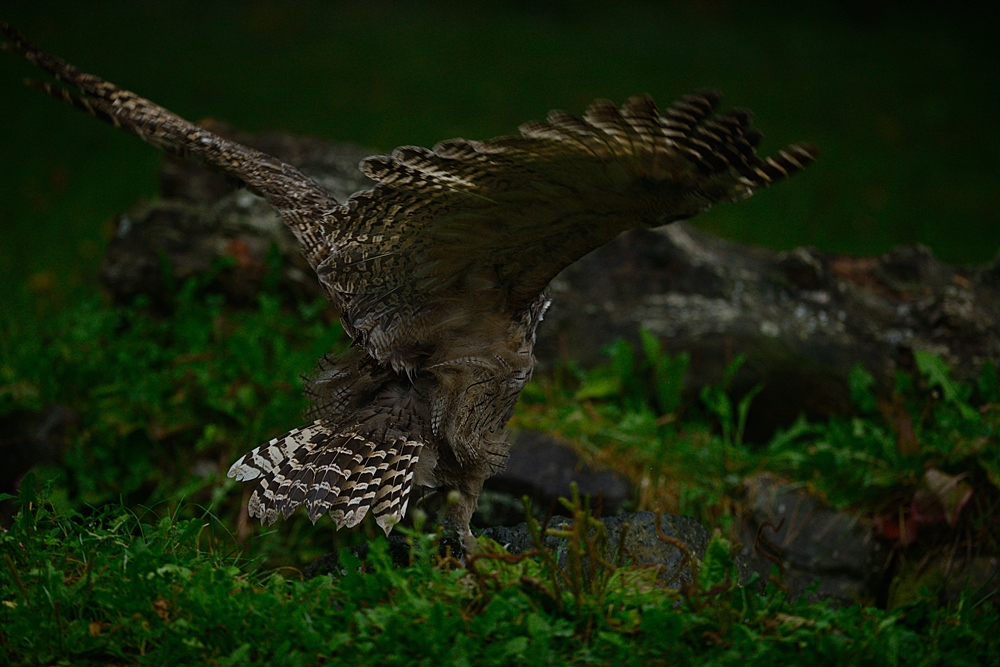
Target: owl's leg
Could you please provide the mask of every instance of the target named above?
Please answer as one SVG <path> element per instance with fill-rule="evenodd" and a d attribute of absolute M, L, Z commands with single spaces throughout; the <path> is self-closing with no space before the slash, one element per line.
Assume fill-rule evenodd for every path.
<path fill-rule="evenodd" d="M 441 524 L 445 530 L 446 535 L 454 535 L 464 550 L 465 554 L 472 554 L 476 548 L 476 543 L 470 527 L 470 521 L 477 507 L 478 499 L 485 480 L 489 475 L 485 473 L 475 475 L 470 475 L 460 484 L 448 491 L 446 502 L 441 514 Z"/>

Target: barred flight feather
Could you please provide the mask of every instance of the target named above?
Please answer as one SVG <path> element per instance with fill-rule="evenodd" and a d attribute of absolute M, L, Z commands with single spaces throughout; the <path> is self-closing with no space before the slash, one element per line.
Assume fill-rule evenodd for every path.
<path fill-rule="evenodd" d="M 355 425 L 352 429 L 339 430 L 314 422 L 313 428 L 295 429 L 246 455 L 234 464 L 230 475 L 242 480 L 260 479 L 249 501 L 249 514 L 269 525 L 280 516 L 287 517 L 303 504 L 311 521 L 315 522 L 328 511 L 339 528 L 356 526 L 370 511 L 386 533 L 405 515 L 410 485 L 423 443 L 409 439 L 404 433 L 387 438 L 372 439 Z"/>

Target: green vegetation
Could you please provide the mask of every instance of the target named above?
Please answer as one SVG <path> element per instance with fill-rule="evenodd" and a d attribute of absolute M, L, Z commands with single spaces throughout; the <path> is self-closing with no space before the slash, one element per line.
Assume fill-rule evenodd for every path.
<path fill-rule="evenodd" d="M 643 334 L 641 350 L 616 342 L 605 366 L 585 371 L 567 363 L 528 385 L 512 425 L 557 434 L 589 458 L 617 468 L 637 482 L 636 508 L 690 514 L 717 530 L 692 586 L 678 594 L 656 585 L 655 571 L 589 559 L 602 536 L 577 499 L 570 530 L 572 564 L 560 569 L 545 552 L 515 558 L 486 542 L 467 569 L 437 555 L 433 533 L 411 532 L 413 563 L 391 568 L 386 543 L 367 521 L 357 533 L 335 533 L 327 519 L 313 527 L 301 513 L 266 530 L 246 520 L 248 488 L 224 477 L 233 459 L 301 421 L 301 379 L 318 357 L 349 344 L 323 303 L 301 304 L 269 291 L 249 310 L 230 309 L 203 280 L 180 286 L 167 314 L 146 303 L 111 306 L 94 289 L 97 264 L 114 215 L 157 191 L 155 150 L 18 85 L 30 65 L 0 57 L 0 155 L 0 440 L 24 431 L 57 405 L 71 414 L 62 448 L 21 480 L 18 496 L 0 498 L 0 664 L 419 664 L 1000 665 L 1000 619 L 994 585 L 946 596 L 938 562 L 956 552 L 993 557 L 1000 553 L 1000 379 L 988 364 L 975 384 L 957 383 L 939 357 L 917 352 L 914 374 L 900 374 L 891 398 L 874 396 L 872 377 L 861 367 L 850 378 L 857 416 L 796 423 L 765 444 L 744 441 L 746 417 L 757 390 L 735 396 L 729 384 L 741 360 L 718 386 L 683 389 L 687 358 L 665 355 L 654 337 Z M 924 242 L 950 262 L 987 262 L 1000 241 L 993 191 L 1000 164 L 994 129 L 998 93 L 981 64 L 997 60 L 994 24 L 969 7 L 863 7 L 858 3 L 746 5 L 728 2 L 629 5 L 609 10 L 607 3 L 365 4 L 354 7 L 327 2 L 85 3 L 55 1 L 5 5 L 4 16 L 43 47 L 193 119 L 212 115 L 247 130 L 281 129 L 386 149 L 458 136 L 494 137 L 555 107 L 578 113 L 593 98 L 651 93 L 663 104 L 695 87 L 718 86 L 729 103 L 757 110 L 768 150 L 798 139 L 819 144 L 823 159 L 793 183 L 699 218 L 699 224 L 731 238 L 783 248 L 806 243 L 837 251 L 876 254 L 897 243 Z M 884 598 L 841 609 L 787 599 L 778 578 L 763 587 L 734 585 L 730 530 L 740 509 L 742 481 L 765 470 L 799 483 L 879 530 L 902 562 Z M 373 544 L 365 564 L 341 550 L 342 576 L 301 580 L 300 567 L 358 541 Z"/>
<path fill-rule="evenodd" d="M 682 595 L 659 588 L 648 571 L 602 565 L 578 580 L 575 588 L 550 584 L 551 574 L 572 576 L 564 572 L 548 572 L 545 560 L 507 558 L 489 543 L 467 572 L 436 558 L 432 537 L 411 532 L 415 556 L 409 568 L 393 568 L 383 539 L 375 540 L 365 566 L 345 550 L 341 553 L 342 577 L 298 581 L 276 572 L 263 573 L 233 553 L 232 543 L 216 542 L 202 535 L 211 520 L 177 520 L 167 517 L 149 523 L 114 504 L 85 518 L 73 512 L 54 510 L 44 497 L 22 496 L 21 510 L 11 531 L 0 536 L 4 564 L 0 578 L 2 638 L 10 661 L 25 664 L 271 665 L 276 664 L 466 664 L 471 665 L 622 664 L 731 665 L 756 664 L 985 665 L 1000 661 L 1000 649 L 993 636 L 1000 618 L 992 604 L 965 595 L 952 608 L 939 608 L 928 597 L 890 611 L 857 606 L 834 612 L 823 605 L 789 604 L 774 586 L 763 594 L 733 586 L 728 544 L 717 537 L 710 546 L 697 585 Z"/>
<path fill-rule="evenodd" d="M 756 471 L 769 470 L 808 484 L 835 506 L 875 515 L 912 498 L 928 469 L 966 477 L 966 483 L 983 490 L 991 516 L 996 516 L 996 492 L 1000 487 L 1000 449 L 996 446 L 1000 419 L 1000 397 L 995 366 L 985 364 L 976 387 L 955 383 L 941 358 L 917 351 L 918 377 L 900 373 L 892 404 L 879 405 L 872 391 L 874 380 L 862 367 L 855 368 L 851 378 L 853 398 L 861 415 L 851 418 L 833 418 L 822 424 L 809 423 L 803 418 L 759 448 L 742 441 L 748 409 L 760 385 L 736 399 L 727 388 L 744 359 L 737 355 L 719 386 L 702 387 L 698 404 L 682 405 L 680 380 L 688 363 L 684 355 L 672 358 L 662 353 L 655 338 L 643 332 L 644 359 L 637 360 L 631 346 L 621 340 L 607 348 L 611 363 L 585 372 L 571 365 L 533 382 L 525 391 L 513 425 L 560 434 L 595 457 L 632 471 L 649 497 L 640 501 L 643 506 L 690 514 L 710 523 L 728 520 L 732 507 L 726 500 L 744 478 Z"/>
<path fill-rule="evenodd" d="M 743 423 L 753 395 L 733 396 L 726 385 L 704 388 L 694 401 L 681 392 L 686 359 L 665 355 L 649 335 L 638 353 L 622 342 L 611 346 L 608 365 L 585 372 L 569 364 L 537 378 L 527 387 L 514 424 L 559 434 L 597 460 L 610 461 L 641 484 L 639 507 L 690 514 L 718 528 L 693 587 L 677 594 L 655 585 L 655 571 L 597 561 L 561 569 L 547 556 L 511 557 L 489 543 L 466 570 L 437 555 L 433 534 L 409 533 L 415 556 L 407 568 L 392 569 L 384 540 L 377 538 L 364 566 L 343 550 L 344 576 L 302 581 L 297 568 L 346 543 L 372 540 L 372 534 L 341 535 L 324 520 L 314 527 L 300 514 L 268 531 L 250 527 L 242 513 L 247 490 L 224 477 L 228 464 L 247 449 L 297 423 L 303 406 L 298 375 L 325 351 L 341 349 L 347 341 L 321 304 L 295 304 L 265 293 L 253 310 L 232 310 L 200 282 L 180 287 L 168 318 L 144 303 L 114 307 L 87 293 L 60 308 L 22 293 L 18 314 L 0 320 L 0 420 L 7 424 L 54 405 L 68 406 L 76 415 L 60 458 L 31 472 L 7 507 L 18 512 L 0 539 L 0 644 L 13 664 L 433 664 L 644 664 L 669 661 L 673 664 L 995 664 L 1000 658 L 998 603 L 985 589 L 971 589 L 944 604 L 937 584 L 914 579 L 901 583 L 885 609 L 861 605 L 841 609 L 787 600 L 779 585 L 736 587 L 726 531 L 739 504 L 741 479 L 765 469 L 799 481 L 868 520 L 901 515 L 917 495 L 937 488 L 948 521 L 916 543 L 885 533 L 910 554 L 939 554 L 959 531 L 981 555 L 997 554 L 1000 401 L 996 370 L 987 365 L 975 387 L 956 383 L 938 358 L 921 354 L 916 376 L 900 375 L 892 405 L 877 402 L 870 377 L 859 368 L 851 381 L 861 415 L 814 425 L 801 421 L 762 446 L 743 442 Z M 600 535 L 576 501 L 571 541 L 579 554 L 591 554 Z M 945 491 L 928 483 L 928 470 L 954 481 Z"/>

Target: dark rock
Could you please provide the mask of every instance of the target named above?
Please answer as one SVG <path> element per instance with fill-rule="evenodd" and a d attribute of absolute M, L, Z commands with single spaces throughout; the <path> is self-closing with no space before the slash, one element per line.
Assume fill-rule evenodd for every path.
<path fill-rule="evenodd" d="M 678 589 L 693 582 L 692 569 L 687 567 L 685 553 L 675 545 L 665 542 L 658 537 L 656 529 L 656 515 L 651 512 L 640 512 L 601 519 L 607 531 L 608 539 L 603 558 L 616 565 L 632 565 L 639 566 L 662 565 L 658 579 L 662 584 Z M 692 558 L 700 560 L 704 558 L 709 539 L 709 532 L 693 518 L 685 516 L 661 515 L 661 529 L 665 536 L 684 544 Z M 521 554 L 534 548 L 526 524 L 511 527 L 498 527 L 485 529 L 481 534 L 499 543 L 512 554 Z M 565 566 L 568 552 L 568 541 L 564 538 L 549 536 L 544 539 L 544 546 L 553 552 L 560 566 Z M 549 523 L 548 528 L 559 529 L 566 528 L 571 522 L 560 516 Z M 622 544 L 623 531 L 625 538 Z"/>
<path fill-rule="evenodd" d="M 40 412 L 20 410 L 4 416 L 0 421 L 0 460 L 4 461 L 0 469 L 0 493 L 14 493 L 20 480 L 29 469 L 38 464 L 57 462 L 64 446 L 67 427 L 76 421 L 76 414 L 66 406 L 57 405 Z"/>
<path fill-rule="evenodd" d="M 214 273 L 214 284 L 235 304 L 253 304 L 265 281 L 272 281 L 299 297 L 316 298 L 323 294 L 316 277 L 300 253 L 296 241 L 267 202 L 244 189 L 238 189 L 223 176 L 194 163 L 167 156 L 161 174 L 161 200 L 137 206 L 119 218 L 115 238 L 110 243 L 101 270 L 102 279 L 118 301 L 127 302 L 143 293 L 164 304 L 178 285 L 189 278 Z M 274 133 L 256 135 L 236 132 L 221 124 L 208 122 L 210 130 L 269 153 L 297 167 L 341 200 L 373 185 L 356 167 L 371 151 L 348 144 L 333 144 L 318 139 Z"/>
<path fill-rule="evenodd" d="M 343 573 L 338 552 L 325 554 L 302 569 L 302 578 L 309 579 L 319 576 L 330 574 L 339 576 Z M 410 562 L 410 545 L 405 537 L 395 533 L 388 536 L 388 554 L 394 566 L 399 567 L 406 567 Z M 349 552 L 363 562 L 369 553 L 369 544 L 363 543 L 347 548 Z"/>
<path fill-rule="evenodd" d="M 860 363 L 875 375 L 883 395 L 892 390 L 896 369 L 912 367 L 912 350 L 928 350 L 943 356 L 960 380 L 974 379 L 983 361 L 1000 362 L 1000 262 L 980 269 L 946 266 L 921 246 L 897 248 L 881 257 L 852 257 L 803 248 L 784 253 L 723 241 L 681 222 L 655 230 L 632 230 L 568 268 L 552 283 L 553 303 L 540 329 L 536 355 L 543 364 L 558 358 L 573 359 L 585 366 L 605 362 L 601 348 L 617 338 L 625 338 L 637 346 L 640 326 L 659 336 L 666 352 L 690 354 L 686 386 L 693 389 L 721 381 L 725 367 L 737 353 L 744 353 L 748 360 L 733 382 L 733 392 L 740 395 L 762 381 L 765 387 L 751 405 L 746 434 L 749 441 L 766 441 L 777 428 L 789 426 L 801 413 L 814 420 L 852 411 L 847 380 L 853 366 Z"/>
<path fill-rule="evenodd" d="M 331 574 L 336 576 L 340 574 L 342 569 L 340 565 L 339 553 L 330 553 L 325 554 L 308 565 L 301 570 L 303 579 L 310 579 L 319 576 Z"/>
<path fill-rule="evenodd" d="M 533 431 L 520 431 L 512 444 L 510 457 L 504 470 L 487 480 L 474 523 L 479 526 L 512 525 L 524 521 L 524 507 L 521 499 L 526 495 L 530 497 L 537 517 L 542 518 L 550 511 L 557 515 L 566 514 L 565 509 L 557 499 L 572 497 L 571 484 L 575 482 L 582 497 L 591 496 L 591 508 L 605 515 L 617 514 L 632 497 L 632 487 L 625 477 L 614 471 L 594 469 L 583 462 L 575 452 L 551 436 Z"/>
<path fill-rule="evenodd" d="M 41 464 L 58 462 L 65 444 L 67 428 L 78 419 L 76 414 L 67 406 L 57 405 L 42 411 L 19 410 L 0 417 L 0 462 L 0 493 L 16 494 L 23 477 L 32 467 Z M 0 503 L 0 526 L 7 526 L 15 510 L 14 501 Z"/>
<path fill-rule="evenodd" d="M 761 442 L 802 414 L 817 420 L 852 411 L 847 377 L 859 362 L 875 375 L 882 394 L 891 392 L 896 370 L 911 368 L 913 350 L 928 350 L 943 356 L 960 380 L 973 379 L 984 361 L 1000 362 L 1000 260 L 983 269 L 942 265 L 925 247 L 900 247 L 880 257 L 852 257 L 803 248 L 784 253 L 723 241 L 682 222 L 662 228 L 628 232 L 564 270 L 552 285 L 553 305 L 540 328 L 536 354 L 542 367 L 559 359 L 571 359 L 586 366 L 604 362 L 602 348 L 619 337 L 637 344 L 640 326 L 659 336 L 667 353 L 689 353 L 688 401 L 697 401 L 696 388 L 719 382 L 728 363 L 740 352 L 748 357 L 731 390 L 740 395 L 762 381 L 764 387 L 751 406 L 746 431 L 748 441 Z M 118 236 L 110 245 L 101 275 L 119 301 L 144 293 L 165 301 L 176 283 L 188 277 L 215 270 L 215 283 L 236 303 L 253 302 L 260 286 L 270 281 L 295 294 L 312 298 L 322 295 L 318 283 L 276 214 L 260 199 L 196 165 L 167 160 L 162 177 L 163 200 L 132 210 L 119 221 Z M 282 134 L 249 135 L 221 128 L 223 132 L 299 166 L 340 199 L 371 185 L 355 167 L 368 150 Z"/>
<path fill-rule="evenodd" d="M 753 569 L 766 581 L 774 561 L 763 554 L 770 553 L 784 571 L 784 582 L 793 598 L 800 596 L 818 579 L 820 585 L 812 597 L 826 599 L 838 604 L 851 604 L 859 599 L 873 598 L 872 591 L 886 564 L 888 550 L 874 535 L 873 531 L 850 515 L 832 509 L 798 485 L 789 484 L 767 473 L 762 473 L 744 481 L 747 509 L 739 524 L 740 537 L 743 543 L 743 552 Z M 755 549 L 755 540 L 759 529 L 762 541 Z"/>
<path fill-rule="evenodd" d="M 990 597 L 994 600 L 1000 599 L 1000 559 L 996 556 L 975 556 L 968 560 L 950 558 L 944 563 L 945 579 L 945 586 L 941 592 L 944 602 L 953 603 L 957 601 L 963 592 L 972 592 L 974 602 Z"/>
<path fill-rule="evenodd" d="M 979 280 L 980 284 L 988 286 L 995 289 L 1000 288 L 1000 254 L 990 265 L 988 265 L 983 269 L 979 276 Z"/>
<path fill-rule="evenodd" d="M 525 520 L 526 509 L 521 496 L 494 490 L 485 486 L 478 499 L 478 505 L 470 525 L 476 527 L 512 526 Z M 552 503 L 547 504 L 537 502 L 532 504 L 532 515 L 539 520 L 543 520 L 550 507 L 556 515 L 556 509 Z"/>
<path fill-rule="evenodd" d="M 970 555 L 950 548 L 938 551 L 937 555 L 928 554 L 923 557 L 905 560 L 896 572 L 888 593 L 887 606 L 891 608 L 925 599 L 929 594 L 936 596 L 940 604 L 955 604 L 965 593 L 973 604 L 987 598 L 997 599 L 1000 594 L 1000 560 L 996 556 Z"/>
<path fill-rule="evenodd" d="M 779 258 L 778 265 L 791 285 L 804 290 L 814 290 L 820 288 L 826 280 L 826 276 L 821 258 L 815 250 L 806 248 L 798 248 Z"/>
<path fill-rule="evenodd" d="M 668 541 L 660 540 L 656 530 L 656 515 L 650 512 L 640 512 L 601 519 L 607 531 L 607 542 L 602 557 L 617 566 L 661 566 L 657 579 L 663 585 L 677 590 L 693 582 L 692 559 L 703 560 L 708 545 L 709 532 L 692 517 L 661 515 L 661 529 Z M 479 535 L 497 541 L 511 554 L 520 554 L 534 549 L 526 524 L 522 524 L 512 527 L 494 527 L 485 529 Z M 338 554 L 329 553 L 323 556 L 303 569 L 303 577 L 308 578 L 326 574 L 340 575 L 342 571 Z M 409 563 L 410 552 L 406 538 L 393 533 L 389 538 L 389 554 L 395 566 L 404 566 Z M 544 539 L 544 546 L 553 552 L 559 565 L 566 567 L 568 554 L 568 541 L 564 538 L 549 536 Z M 460 541 L 446 542 L 447 537 L 439 546 L 443 554 L 448 549 L 452 555 L 461 553 Z M 363 560 L 368 555 L 369 545 L 362 544 L 349 548 L 352 554 Z M 567 528 L 571 522 L 563 517 L 557 517 L 548 524 L 548 528 L 557 529 Z M 750 570 L 743 558 L 737 561 L 741 582 L 745 582 Z M 683 543 L 683 551 L 674 542 Z"/>

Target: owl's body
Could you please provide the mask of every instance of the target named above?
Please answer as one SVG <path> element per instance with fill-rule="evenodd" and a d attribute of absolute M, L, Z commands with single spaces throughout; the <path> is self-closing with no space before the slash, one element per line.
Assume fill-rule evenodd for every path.
<path fill-rule="evenodd" d="M 442 519 L 446 527 L 468 538 L 469 522 L 485 479 L 503 469 L 510 449 L 505 430 L 520 392 L 532 373 L 535 332 L 549 301 L 545 292 L 515 318 L 490 317 L 475 307 L 455 316 L 469 318 L 450 344 L 443 344 L 424 362 L 399 371 L 377 362 L 360 346 L 340 356 L 324 358 L 305 388 L 314 403 L 308 415 L 316 420 L 248 453 L 234 464 L 229 474 L 239 480 L 254 480 L 265 473 L 250 501 L 249 513 L 268 523 L 304 504 L 313 522 L 328 511 L 338 526 L 355 526 L 369 511 L 386 531 L 406 513 L 410 486 L 457 490 Z"/>
<path fill-rule="evenodd" d="M 443 522 L 466 539 L 483 481 L 504 466 L 509 451 L 504 429 L 532 369 L 535 334 L 548 303 L 546 286 L 562 269 L 628 228 L 657 226 L 696 215 L 716 203 L 746 198 L 756 190 L 801 170 L 814 159 L 814 149 L 795 144 L 764 160 L 754 151 L 761 135 L 750 127 L 750 112 L 738 111 L 712 116 L 720 97 L 715 93 L 691 94 L 661 113 L 648 97 L 632 98 L 619 109 L 605 101 L 591 105 L 582 119 L 560 112 L 521 127 L 520 135 L 484 141 L 450 140 L 430 149 L 408 147 L 363 161 L 361 168 L 377 185 L 340 203 L 296 169 L 265 154 L 219 137 L 144 99 L 36 49 L 3 23 L 4 44 L 79 92 L 41 82 L 32 85 L 168 151 L 192 157 L 239 180 L 276 208 L 299 242 L 355 344 L 344 356 L 324 358 L 306 388 L 314 403 L 310 422 L 247 453 L 228 472 L 238 480 L 258 482 L 249 504 L 250 514 L 270 523 L 304 505 L 312 521 L 329 512 L 338 527 L 355 525 L 370 513 L 387 533 L 405 514 L 412 486 L 428 486 L 459 494 L 446 508 Z"/>

